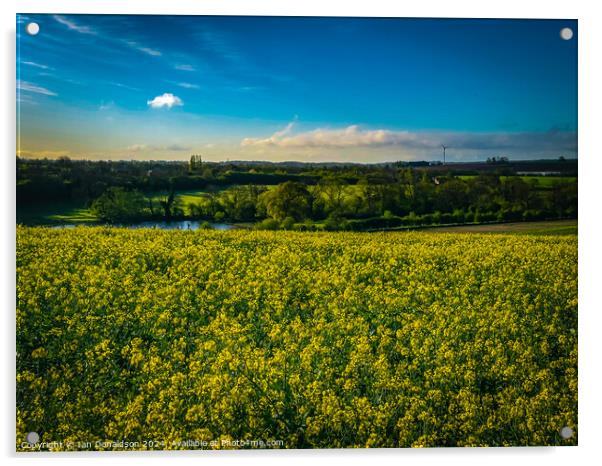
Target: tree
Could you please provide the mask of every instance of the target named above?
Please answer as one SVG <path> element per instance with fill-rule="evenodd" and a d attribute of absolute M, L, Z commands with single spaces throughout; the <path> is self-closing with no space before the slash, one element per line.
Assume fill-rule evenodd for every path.
<path fill-rule="evenodd" d="M 468 206 L 468 187 L 463 181 L 456 179 L 452 179 L 445 182 L 438 186 L 436 191 L 435 206 L 436 210 L 443 212 L 451 212 L 457 208 L 462 209 Z"/>
<path fill-rule="evenodd" d="M 412 197 L 408 199 L 409 201 L 409 208 L 417 214 L 426 213 L 432 211 L 433 199 L 435 192 L 435 185 L 427 174 L 423 173 L 421 177 L 414 183 Z"/>
<path fill-rule="evenodd" d="M 344 191 L 345 186 L 341 179 L 337 177 L 329 176 L 321 179 L 318 186 L 319 194 L 325 199 L 325 210 L 329 213 L 335 212 L 341 214 L 343 209 Z"/>
<path fill-rule="evenodd" d="M 523 209 L 529 208 L 529 201 L 533 191 L 529 184 L 519 177 L 512 177 L 505 180 L 502 184 L 502 193 L 505 199 L 509 204 L 519 206 Z"/>
<path fill-rule="evenodd" d="M 202 162 L 202 156 L 200 155 L 193 155 L 190 157 L 189 166 L 189 171 L 192 172 L 196 171 L 200 171 L 202 168 L 203 163 Z"/>
<path fill-rule="evenodd" d="M 554 212 L 560 217 L 564 216 L 571 217 L 576 217 L 578 208 L 578 187 L 576 182 L 560 182 L 555 184 L 554 184 L 550 198 L 551 206 L 550 210 Z"/>
<path fill-rule="evenodd" d="M 312 197 L 307 188 L 304 184 L 291 181 L 279 184 L 274 188 L 259 195 L 258 201 L 265 208 L 267 215 L 281 222 L 287 217 L 291 217 L 296 221 L 302 221 L 310 213 L 312 202 Z"/>
<path fill-rule="evenodd" d="M 180 206 L 179 198 L 176 196 L 175 191 L 172 186 L 167 195 L 159 199 L 159 203 L 164 212 L 164 216 L 165 220 L 170 220 L 172 217 L 181 215 L 182 213 L 181 204 Z"/>
<path fill-rule="evenodd" d="M 238 186 L 223 192 L 219 197 L 219 202 L 230 219 L 237 221 L 252 221 L 256 218 L 257 210 L 257 202 L 259 194 L 262 192 L 262 188 L 251 185 L 249 186 Z"/>
<path fill-rule="evenodd" d="M 507 164 L 510 162 L 509 161 L 508 157 L 504 156 L 498 157 L 493 156 L 495 157 L 491 157 L 487 158 L 486 163 L 489 164 Z"/>
<path fill-rule="evenodd" d="M 137 190 L 129 191 L 120 187 L 111 187 L 92 203 L 91 210 L 96 216 L 105 221 L 111 223 L 136 219 L 143 216 L 146 203 L 144 196 Z"/>

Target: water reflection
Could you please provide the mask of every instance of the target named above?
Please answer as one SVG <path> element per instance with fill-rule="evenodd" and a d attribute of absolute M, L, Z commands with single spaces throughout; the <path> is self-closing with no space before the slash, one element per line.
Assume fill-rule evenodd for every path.
<path fill-rule="evenodd" d="M 222 223 L 208 223 L 200 221 L 186 220 L 180 221 L 149 221 L 132 224 L 116 224 L 111 226 L 133 229 L 139 229 L 146 228 L 166 230 L 191 230 L 191 231 L 200 229 L 207 225 L 216 230 L 228 230 L 238 228 L 234 225 Z M 62 224 L 53 226 L 52 228 L 67 229 L 76 227 L 78 224 Z M 86 225 L 94 226 L 94 224 L 88 224 Z M 87 224 L 79 224 L 83 225 Z"/>

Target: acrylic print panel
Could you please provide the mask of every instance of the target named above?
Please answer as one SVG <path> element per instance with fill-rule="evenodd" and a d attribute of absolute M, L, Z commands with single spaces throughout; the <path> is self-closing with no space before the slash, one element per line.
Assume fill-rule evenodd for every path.
<path fill-rule="evenodd" d="M 577 22 L 573 20 L 526 20 L 152 16 L 29 14 L 17 16 L 17 172 L 16 447 L 18 451 L 195 449 L 504 446 L 577 445 Z"/>

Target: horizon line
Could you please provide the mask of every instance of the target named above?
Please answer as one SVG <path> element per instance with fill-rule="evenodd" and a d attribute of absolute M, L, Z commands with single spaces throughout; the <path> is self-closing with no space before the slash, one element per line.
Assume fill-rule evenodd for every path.
<path fill-rule="evenodd" d="M 322 161 L 307 161 L 293 160 L 275 161 L 259 159 L 244 160 L 240 159 L 222 160 L 218 161 L 208 160 L 203 160 L 202 163 L 221 164 L 243 164 L 254 163 L 277 164 L 303 164 L 312 165 L 325 164 L 348 165 L 381 165 L 402 163 L 403 164 L 428 163 L 439 163 L 442 165 L 450 165 L 484 163 L 488 163 L 487 159 L 468 161 L 447 161 L 444 163 L 441 159 L 431 160 L 422 159 L 409 161 L 405 160 L 379 161 L 371 162 L 348 161 L 348 162 L 328 160 Z M 96 159 L 73 157 L 66 155 L 55 157 L 32 157 L 16 155 L 16 158 L 27 160 L 50 160 L 55 161 L 67 159 L 73 161 L 102 162 L 141 162 L 146 163 L 151 162 L 155 163 L 159 162 L 164 163 L 188 163 L 190 158 L 169 160 L 167 159 L 152 159 L 144 160 L 132 158 L 128 159 Z M 504 163 L 519 163 L 551 161 L 556 162 L 560 162 L 562 157 L 565 161 L 578 161 L 578 156 L 561 156 L 561 157 L 551 158 L 515 159 L 506 158 Z M 202 154 L 190 154 L 192 155 L 200 155 Z"/>

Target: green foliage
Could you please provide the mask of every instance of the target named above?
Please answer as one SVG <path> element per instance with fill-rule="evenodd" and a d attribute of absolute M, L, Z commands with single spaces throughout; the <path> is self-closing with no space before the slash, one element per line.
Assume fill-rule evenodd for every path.
<path fill-rule="evenodd" d="M 280 227 L 280 223 L 275 219 L 271 218 L 267 218 L 255 224 L 255 228 L 259 230 L 278 230 Z"/>
<path fill-rule="evenodd" d="M 345 184 L 341 178 L 332 176 L 326 176 L 319 181 L 317 193 L 323 203 L 324 212 L 341 216 L 344 208 L 345 194 Z"/>
<path fill-rule="evenodd" d="M 196 171 L 201 171 L 203 168 L 202 156 L 200 155 L 193 155 L 190 157 L 189 164 L 189 171 L 193 172 Z"/>
<path fill-rule="evenodd" d="M 163 212 L 163 216 L 165 220 L 170 220 L 174 217 L 178 217 L 182 216 L 183 212 L 181 207 L 181 203 L 179 198 L 172 187 L 167 194 L 159 199 L 159 204 Z"/>
<path fill-rule="evenodd" d="M 297 221 L 303 220 L 310 213 L 311 207 L 311 195 L 305 185 L 300 183 L 290 181 L 278 185 L 274 188 L 263 193 L 259 196 L 259 201 L 265 208 L 267 215 L 281 222 L 287 217 L 291 217 Z"/>
<path fill-rule="evenodd" d="M 294 218 L 289 216 L 282 221 L 280 225 L 280 228 L 284 230 L 291 230 L 293 229 L 295 224 L 295 220 Z"/>
<path fill-rule="evenodd" d="M 128 221 L 140 218 L 144 213 L 146 206 L 146 201 L 142 193 L 135 191 L 130 191 L 117 187 L 110 188 L 92 203 L 90 211 L 100 219 L 111 223 Z"/>
<path fill-rule="evenodd" d="M 224 222 L 251 223 L 270 217 L 281 223 L 290 216 L 296 224 L 308 219 L 321 226 L 331 216 L 354 228 L 379 218 L 382 224 L 433 225 L 454 220 L 450 223 L 495 221 L 513 221 L 531 219 L 577 218 L 577 178 L 568 176 L 512 176 L 522 163 L 481 164 L 478 175 L 465 175 L 457 166 L 433 167 L 417 164 L 413 168 L 406 164 L 351 166 L 283 165 L 203 162 L 196 154 L 188 163 L 50 161 L 17 159 L 17 213 L 19 222 L 35 223 L 36 216 L 27 213 L 48 212 L 41 224 L 74 217 L 61 206 L 60 199 L 77 199 L 78 218 L 89 216 L 85 209 L 111 185 L 152 193 L 144 215 L 155 219 L 160 216 L 167 220 L 186 217 L 214 221 L 217 215 Z M 525 168 L 555 169 L 570 174 L 575 161 L 540 161 L 527 164 Z M 51 200 L 57 210 L 42 209 L 35 201 Z M 335 224 L 331 219 L 326 222 L 329 229 Z"/>

